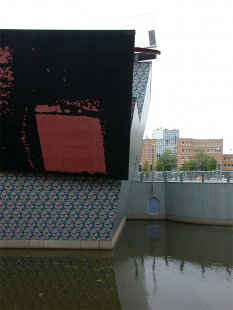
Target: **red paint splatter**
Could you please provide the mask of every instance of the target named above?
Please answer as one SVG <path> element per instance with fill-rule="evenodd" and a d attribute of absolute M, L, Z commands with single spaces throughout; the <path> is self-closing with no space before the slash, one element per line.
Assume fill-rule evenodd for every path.
<path fill-rule="evenodd" d="M 85 111 L 97 112 L 101 112 L 102 108 L 99 101 L 97 99 L 89 100 L 90 99 L 84 100 L 80 100 L 72 101 L 65 99 L 61 99 L 63 100 L 58 100 L 56 101 L 56 105 L 51 106 L 45 105 L 37 105 L 34 110 L 38 113 L 50 113 L 54 112 L 59 113 L 63 113 L 63 112 L 67 113 L 71 110 L 69 108 L 75 109 L 77 113 L 82 113 L 82 111 L 85 115 Z"/>
<path fill-rule="evenodd" d="M 101 112 L 102 110 L 102 108 L 99 101 L 96 99 L 91 100 L 87 99 L 88 100 L 79 100 L 75 101 L 63 100 L 62 103 L 66 106 L 76 107 L 78 111 L 79 108 L 80 109 L 84 111 L 86 110 L 87 111 Z"/>
<path fill-rule="evenodd" d="M 35 112 L 40 113 L 50 113 L 54 112 L 58 113 L 62 113 L 62 111 L 59 105 L 47 106 L 49 105 L 37 105 L 35 108 Z"/>
<path fill-rule="evenodd" d="M 2 48 L 0 48 L 0 64 L 8 64 L 11 60 L 12 62 L 12 51 L 10 47 L 6 46 Z"/>
<path fill-rule="evenodd" d="M 26 123 L 26 119 L 27 107 L 25 110 L 24 118 L 22 124 L 21 130 L 21 134 L 20 138 L 24 147 L 24 148 L 26 155 L 27 161 L 30 167 L 33 169 L 35 168 L 35 166 L 32 160 L 32 156 L 30 150 L 30 146 L 27 142 L 26 129 L 27 124 Z"/>
<path fill-rule="evenodd" d="M 14 78 L 12 69 L 11 65 L 13 60 L 11 47 L 5 46 L 4 47 L 0 47 L 0 104 L 1 108 L 0 111 L 0 115 L 3 114 L 7 114 L 11 112 L 11 108 L 9 105 L 9 99 L 13 85 Z"/>

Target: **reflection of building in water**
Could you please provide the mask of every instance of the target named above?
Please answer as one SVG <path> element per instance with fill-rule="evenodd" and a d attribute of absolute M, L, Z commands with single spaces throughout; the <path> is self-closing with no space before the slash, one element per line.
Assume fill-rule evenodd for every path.
<path fill-rule="evenodd" d="M 121 259 L 117 259 L 114 263 L 114 267 L 118 292 L 122 310 L 127 309 L 148 309 L 149 305 L 146 297 L 145 282 L 145 269 L 143 261 L 143 257 L 137 256 L 128 256 Z"/>
<path fill-rule="evenodd" d="M 161 247 L 165 247 L 164 238 L 164 229 L 159 225 L 153 223 L 147 224 L 146 222 L 142 222 L 138 226 L 139 222 L 127 222 L 126 226 L 116 249 L 114 260 L 114 266 L 116 278 L 116 281 L 122 309 L 151 309 L 147 299 L 146 276 L 147 278 L 145 265 L 147 259 L 146 255 L 152 255 L 153 257 L 150 270 L 152 278 L 151 286 L 153 286 L 153 290 L 157 291 L 157 286 L 155 274 L 155 267 L 156 269 L 155 261 L 157 254 L 156 248 L 158 241 Z"/>
<path fill-rule="evenodd" d="M 210 263 L 219 264 L 223 266 L 228 267 L 232 265 L 232 247 L 233 235 L 230 227 L 221 227 L 217 228 L 211 226 L 186 224 L 167 222 L 160 222 L 156 221 L 156 225 L 150 223 L 152 222 L 129 221 L 118 245 L 118 250 L 117 255 L 124 256 L 140 256 L 142 252 L 152 256 L 167 258 L 172 257 L 178 258 L 183 262 L 187 261 L 197 263 L 201 266 Z M 148 233 L 150 230 L 153 226 L 152 234 Z M 155 232 L 158 237 L 156 240 L 155 236 Z"/>
<path fill-rule="evenodd" d="M 224 285 L 224 283 L 215 284 L 224 277 L 226 292 L 220 298 L 226 310 L 231 298 L 228 291 L 232 278 L 233 263 L 232 260 L 232 233 L 231 228 L 205 226 L 181 224 L 165 222 L 151 222 L 129 221 L 126 226 L 115 252 L 114 265 L 116 276 L 116 280 L 122 309 L 172 309 L 172 302 L 166 301 L 169 291 L 173 295 L 177 293 L 177 298 L 173 301 L 179 304 L 179 297 L 180 291 L 190 294 L 196 298 L 200 299 L 199 290 L 193 292 L 189 290 L 190 282 L 194 281 L 190 287 L 200 287 L 202 280 L 207 281 L 214 291 L 219 290 L 218 285 Z M 181 300 L 186 307 L 176 307 L 176 309 L 188 309 L 187 306 L 190 302 L 190 298 L 180 296 Z M 181 286 L 185 283 L 187 284 L 187 288 Z M 205 293 L 210 294 L 207 287 Z M 169 307 L 164 307 L 164 304 L 169 305 Z"/>
<path fill-rule="evenodd" d="M 0 305 L 0 309 L 54 309 L 59 310 L 70 309 L 91 309 L 100 310 L 107 309 L 120 310 L 120 306 L 113 267 L 112 258 L 109 254 L 103 253 L 101 255 L 94 253 L 90 256 L 84 255 L 80 256 L 77 252 L 73 253 L 65 251 L 61 257 L 61 252 L 46 253 L 36 252 L 12 251 L 6 250 L 1 252 L 0 259 L 1 276 Z"/>

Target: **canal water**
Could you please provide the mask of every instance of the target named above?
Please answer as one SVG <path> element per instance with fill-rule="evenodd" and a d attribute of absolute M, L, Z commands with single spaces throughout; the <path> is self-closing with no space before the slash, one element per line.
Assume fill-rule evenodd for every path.
<path fill-rule="evenodd" d="M 34 309 L 53 310 L 92 309 L 90 310 L 105 309 L 112 310 L 116 309 L 143 310 L 151 309 L 160 310 L 233 310 L 233 227 L 206 226 L 157 221 L 128 221 L 117 245 L 114 252 L 109 251 L 45 250 L 0 250 L 0 310 L 22 309 L 29 310 Z"/>

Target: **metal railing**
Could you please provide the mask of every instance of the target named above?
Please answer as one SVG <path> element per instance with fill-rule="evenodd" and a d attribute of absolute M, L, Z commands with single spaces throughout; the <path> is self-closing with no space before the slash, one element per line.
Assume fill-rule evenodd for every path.
<path fill-rule="evenodd" d="M 176 171 L 172 171 L 154 172 L 154 182 L 189 182 L 222 183 L 233 183 L 233 171 L 223 171 L 218 170 L 214 171 L 180 171 L 182 172 Z M 141 172 L 138 173 L 137 180 L 144 182 L 153 181 L 153 175 L 152 171 L 151 171 L 147 173 Z"/>

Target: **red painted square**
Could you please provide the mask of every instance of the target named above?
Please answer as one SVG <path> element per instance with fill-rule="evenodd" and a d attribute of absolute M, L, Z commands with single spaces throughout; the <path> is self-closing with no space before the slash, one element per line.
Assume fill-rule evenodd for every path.
<path fill-rule="evenodd" d="M 52 171 L 76 173 L 88 172 L 89 173 L 106 173 L 104 141 L 100 119 L 86 116 L 63 115 L 43 114 L 36 113 L 37 126 L 40 140 L 44 165 L 44 169 L 47 171 Z"/>

